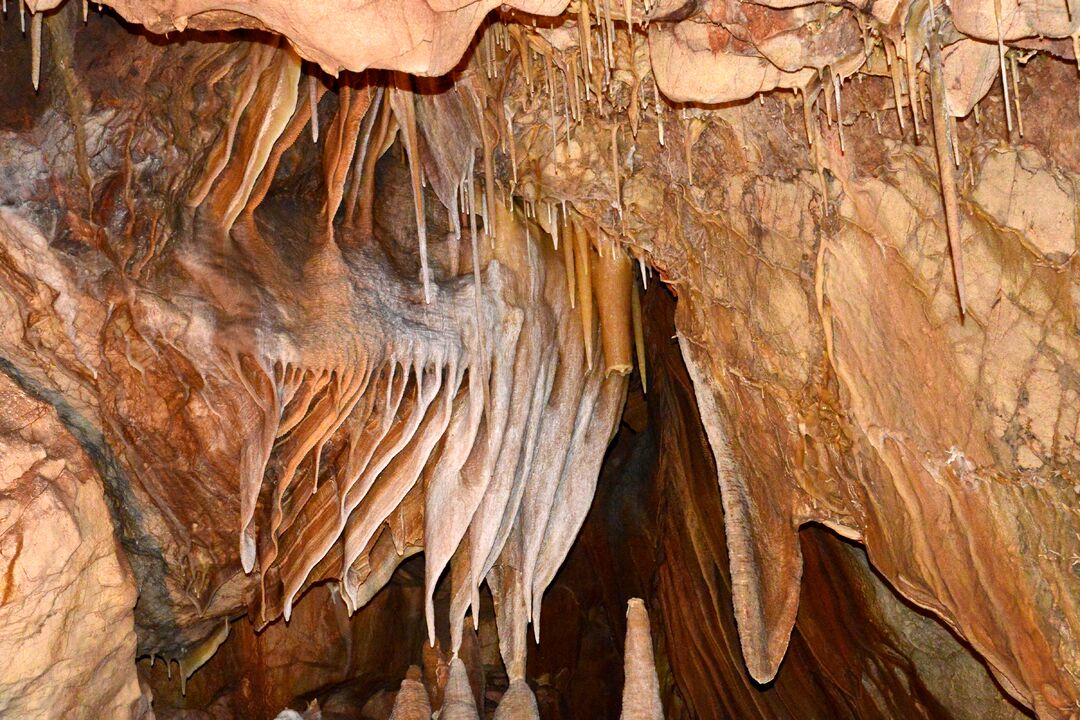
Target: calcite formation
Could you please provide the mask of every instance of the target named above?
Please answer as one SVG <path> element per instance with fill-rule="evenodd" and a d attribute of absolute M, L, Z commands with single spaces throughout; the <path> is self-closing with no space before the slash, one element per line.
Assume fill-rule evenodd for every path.
<path fill-rule="evenodd" d="M 277 0 L 114 0 L 89 17 L 87 3 L 14 2 L 0 35 L 6 69 L 0 113 L 0 357 L 11 400 L 1 414 L 11 509 L 0 539 L 6 571 L 0 629 L 29 660 L 0 674 L 14 704 L 41 714 L 147 714 L 151 692 L 134 679 L 135 657 L 163 665 L 211 706 L 198 672 L 231 642 L 262 650 L 278 619 L 295 622 L 300 599 L 328 595 L 347 617 L 368 608 L 408 558 L 423 553 L 420 601 L 427 644 L 447 653 L 433 682 L 395 678 L 397 717 L 429 702 L 446 717 L 478 717 L 485 708 L 463 657 L 489 607 L 507 687 L 501 716 L 540 716 L 527 648 L 544 640 L 544 599 L 588 514 L 609 443 L 620 425 L 632 373 L 643 398 L 700 417 L 715 463 L 671 462 L 686 475 L 714 469 L 700 512 L 662 509 L 701 525 L 660 538 L 681 561 L 728 560 L 728 581 L 708 580 L 709 602 L 731 601 L 745 671 L 760 684 L 776 679 L 797 622 L 804 562 L 836 564 L 851 579 L 869 626 L 895 628 L 905 616 L 857 559 L 799 533 L 814 524 L 861 545 L 883 580 L 966 642 L 1010 699 L 1045 719 L 1080 713 L 1080 517 L 1080 338 L 1077 230 L 1080 5 L 1073 0 L 840 3 L 730 0 L 288 3 Z M 660 281 L 678 296 L 674 332 L 697 402 L 654 400 L 642 292 Z M 50 642 L 8 628 L 55 616 L 36 606 L 52 586 L 46 549 L 25 574 L 18 538 L 35 534 L 69 559 L 61 613 L 132 624 L 102 644 L 49 629 Z M 702 717 L 717 705 L 700 664 L 678 650 L 647 647 L 642 606 L 631 603 L 626 662 L 668 652 L 680 701 Z M 659 623 L 678 629 L 693 623 L 670 586 L 687 575 L 660 570 Z M 281 683 L 277 704 L 356 677 L 335 673 Z M 626 717 L 657 717 L 662 671 L 627 686 L 645 688 Z M 1007 713 L 984 678 L 968 704 L 941 706 L 946 713 Z M 912 708 L 876 677 L 878 696 L 851 711 L 896 716 Z M 706 657 L 732 658 L 724 623 L 706 616 Z M 914 678 L 932 661 L 890 629 L 875 647 L 904 648 Z M 61 657 L 67 642 L 80 659 L 30 686 L 42 656 Z M 924 628 L 904 634 L 930 654 L 948 643 Z M 91 694 L 84 681 L 91 668 L 107 668 L 107 683 Z M 828 705 L 808 682 L 808 704 Z M 395 655 L 395 673 L 416 660 Z M 804 621 L 809 645 L 820 625 Z"/>

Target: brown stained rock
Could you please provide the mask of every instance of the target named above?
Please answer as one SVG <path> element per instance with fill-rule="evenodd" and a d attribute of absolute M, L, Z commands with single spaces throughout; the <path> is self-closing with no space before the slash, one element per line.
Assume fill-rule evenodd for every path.
<path fill-rule="evenodd" d="M 1017 241 L 1039 254 L 1047 261 L 1058 266 L 1066 263 L 1077 250 L 1077 231 L 1075 213 L 1077 193 L 1073 178 L 1054 169 L 1043 156 L 1032 148 L 988 152 L 984 157 L 972 199 L 989 216 L 994 224 L 1003 230 L 1012 231 Z"/>
<path fill-rule="evenodd" d="M 136 590 L 129 567 L 117 546 L 99 472 L 51 406 L 32 398 L 5 373 L 0 378 L 0 625 L 0 715 L 12 717 L 127 718 L 153 717 L 134 672 L 135 638 L 133 618 Z"/>
<path fill-rule="evenodd" d="M 461 106 L 430 104 L 410 147 L 466 135 L 454 148 L 485 148 L 479 163 L 419 152 L 434 187 L 426 202 L 463 192 L 465 167 L 483 167 L 484 183 L 467 183 L 473 210 L 506 231 L 505 189 L 531 202 L 569 202 L 591 237 L 614 236 L 654 266 L 679 296 L 678 333 L 715 458 L 725 514 L 712 507 L 679 556 L 706 566 L 729 559 L 731 575 L 701 588 L 674 571 L 664 588 L 690 588 L 708 606 L 729 583 L 744 659 L 754 679 L 774 677 L 798 617 L 804 548 L 797 529 L 816 522 L 866 546 L 872 563 L 899 592 L 949 625 L 985 659 L 1005 691 L 1044 717 L 1067 717 L 1079 702 L 1076 562 L 1077 406 L 1076 124 L 1074 67 L 1041 57 L 1009 88 L 1026 105 L 1024 141 L 1007 151 L 987 40 L 1035 37 L 1067 38 L 1077 31 L 1077 3 L 955 1 L 949 27 L 943 73 L 952 115 L 982 102 L 984 124 L 962 123 L 958 146 L 959 231 L 953 237 L 968 263 L 969 316 L 957 320 L 941 208 L 929 122 L 919 143 L 895 122 L 887 97 L 921 113 L 918 68 L 889 85 L 876 33 L 922 38 L 924 6 L 875 5 L 879 29 L 851 7 L 787 7 L 760 8 L 733 2 L 661 3 L 645 37 L 605 36 L 611 64 L 567 77 L 575 35 L 568 26 L 530 35 L 525 58 L 480 41 L 463 68 Z M 296 135 L 301 67 L 285 48 L 218 35 L 183 44 L 127 34 L 105 21 L 72 31 L 85 36 L 43 64 L 43 96 L 23 100 L 1 137 L 0 355 L 64 401 L 96 452 L 114 461 L 118 531 L 140 583 L 139 647 L 178 658 L 194 651 L 228 616 L 249 609 L 268 623 L 314 583 L 341 577 L 350 610 L 371 600 L 398 562 L 430 541 L 433 575 L 450 563 L 456 579 L 452 621 L 460 625 L 481 581 L 508 589 L 499 606 L 515 680 L 525 672 L 525 630 L 587 511 L 622 389 L 582 372 L 583 338 L 568 299 L 562 258 L 524 221 L 480 246 L 483 291 L 455 269 L 452 221 L 428 225 L 437 302 L 421 304 L 414 231 L 428 217 L 387 213 L 375 238 L 313 222 L 324 193 L 343 198 L 353 143 L 334 143 L 329 157 Z M 456 64 L 490 5 L 376 2 L 340 10 L 264 0 L 240 13 L 216 4 L 115 3 L 121 14 L 152 28 L 273 28 L 329 69 L 378 65 L 434 74 Z M 256 213 L 239 216 L 230 236 L 215 223 L 243 206 L 278 131 L 290 139 L 267 172 L 287 176 Z M 324 128 L 356 128 L 344 99 L 371 77 L 346 76 L 336 84 L 320 112 L 343 114 Z M 733 637 L 669 601 L 673 627 L 705 627 L 715 648 Z M 93 94 L 48 79 L 50 66 L 72 62 Z M 592 82 L 582 121 L 570 122 L 569 86 Z M 555 68 L 548 77 L 526 91 L 523 62 Z M 680 655 L 698 699 L 711 675 Z M 502 379 L 479 400 L 474 382 L 490 370 Z M 738 101 L 778 88 L 799 88 L 801 98 L 774 93 L 760 104 Z M 932 661 L 871 682 L 877 693 Z M 672 109 L 649 84 L 653 79 L 669 100 L 726 105 Z M 180 210 L 204 188 L 213 200 L 201 212 Z M 895 696 L 878 704 L 903 715 L 913 708 Z M 505 434 L 477 424 L 480 405 Z M 386 143 L 395 135 L 386 113 L 378 118 Z M 513 342 L 514 311 L 530 316 Z M 863 683 L 842 678 L 833 684 L 851 693 Z M 524 7 L 554 14 L 558 2 Z"/>

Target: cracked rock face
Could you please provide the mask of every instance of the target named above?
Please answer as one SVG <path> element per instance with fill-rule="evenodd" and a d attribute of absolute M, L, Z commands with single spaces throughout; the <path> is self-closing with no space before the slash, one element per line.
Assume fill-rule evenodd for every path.
<path fill-rule="evenodd" d="M 861 6 L 779 1 L 318 3 L 116 0 L 82 22 L 85 5 L 29 2 L 24 38 L 13 8 L 0 26 L 0 61 L 26 71 L 0 81 L 0 423 L 7 510 L 0 514 L 0 642 L 21 658 L 0 672 L 10 710 L 49 716 L 130 716 L 198 712 L 224 717 L 354 705 L 374 718 L 444 708 L 446 717 L 513 716 L 557 717 L 559 708 L 588 706 L 564 671 L 537 672 L 548 627 L 583 617 L 582 634 L 565 656 L 585 659 L 589 626 L 634 646 L 596 652 L 595 667 L 635 667 L 633 717 L 710 717 L 732 706 L 766 717 L 798 705 L 851 716 L 968 716 L 1071 718 L 1080 706 L 1080 517 L 1080 267 L 1077 258 L 1079 4 L 1068 2 L 885 2 Z M 626 467 L 660 495 L 651 544 L 628 542 L 615 558 L 658 577 L 590 596 L 588 572 L 556 578 L 588 516 L 615 432 L 654 437 L 675 460 Z M 828 680 L 813 680 L 829 634 L 853 631 L 830 614 L 845 594 L 829 569 L 855 590 L 847 616 L 862 618 L 873 640 L 844 654 Z M 716 606 L 701 618 L 681 607 L 678 588 Z M 701 422 L 713 463 L 691 460 L 694 432 Z M 392 647 L 383 663 L 357 649 L 371 636 Z M 732 677 L 725 699 L 706 687 L 713 667 Z M 664 325 L 658 291 L 677 295 L 673 328 Z M 703 630 L 698 656 L 679 651 L 690 626 Z M 823 527 L 866 550 L 829 545 Z M 297 661 L 326 653 L 335 669 Z M 656 546 L 677 561 L 652 565 Z M 945 675 L 971 679 L 960 694 Z M 860 687 L 874 699 L 843 700 Z"/>

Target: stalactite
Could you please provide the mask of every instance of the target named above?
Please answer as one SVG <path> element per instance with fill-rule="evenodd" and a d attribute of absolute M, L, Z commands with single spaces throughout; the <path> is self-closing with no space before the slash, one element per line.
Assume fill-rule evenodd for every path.
<path fill-rule="evenodd" d="M 1019 74 L 1016 57 L 1015 53 L 1011 53 L 1009 57 L 1011 66 L 1011 71 L 1013 87 L 1013 98 L 1015 105 L 1018 135 L 1022 138 L 1024 137 L 1024 128 L 1019 89 Z"/>
<path fill-rule="evenodd" d="M 575 263 L 576 241 L 574 237 L 573 222 L 570 216 L 564 213 L 565 228 L 563 244 L 563 259 L 565 270 L 568 294 L 571 308 L 576 308 L 577 302 L 577 297 Z"/>
<path fill-rule="evenodd" d="M 845 147 L 843 123 L 843 115 L 841 99 L 840 79 L 838 73 L 833 73 L 832 75 L 837 117 L 837 126 L 841 153 L 845 153 Z"/>
<path fill-rule="evenodd" d="M 587 69 L 585 82 L 586 86 L 586 92 L 588 95 L 588 80 L 587 73 L 591 72 L 592 64 L 591 47 L 590 43 L 591 37 L 591 22 L 588 0 L 579 0 L 578 7 L 578 23 L 580 38 L 579 42 L 581 50 L 584 54 L 583 59 L 583 69 Z"/>
<path fill-rule="evenodd" d="M 954 161 L 954 165 L 959 168 L 961 160 L 959 144 L 959 135 L 957 121 L 955 116 L 948 114 L 949 124 L 949 130 Z"/>
<path fill-rule="evenodd" d="M 512 112 L 509 102 L 509 98 L 504 99 L 504 116 L 506 120 L 506 140 L 511 168 L 512 179 L 511 194 L 513 189 L 517 187 L 518 179 L 516 148 L 516 140 L 513 123 Z"/>
<path fill-rule="evenodd" d="M 823 72 L 819 77 L 821 88 L 821 94 L 824 98 L 825 102 L 826 117 L 828 126 L 832 125 L 834 121 L 834 94 L 829 92 L 828 86 L 831 82 L 825 79 Z M 830 67 L 827 70 L 831 76 L 832 71 Z"/>
<path fill-rule="evenodd" d="M 272 71 L 263 74 L 244 118 L 243 131 L 235 153 L 227 162 L 213 186 L 213 194 L 209 199 L 210 212 L 227 232 L 247 205 L 276 144 L 293 116 L 297 104 L 301 65 L 299 58 L 291 50 L 273 49 Z"/>
<path fill-rule="evenodd" d="M 484 170 L 484 190 L 481 203 L 483 211 L 484 227 L 484 232 L 491 240 L 493 245 L 499 233 L 498 216 L 494 209 L 496 191 L 494 161 L 494 151 L 498 133 L 497 126 L 489 127 L 485 113 L 480 112 L 480 123 Z"/>
<path fill-rule="evenodd" d="M 314 74 L 308 75 L 308 98 L 311 126 L 311 135 L 313 143 L 317 144 L 319 139 L 319 132 L 318 103 L 320 94 L 318 91 L 318 82 Z"/>
<path fill-rule="evenodd" d="M 605 376 L 615 373 L 625 375 L 631 371 L 633 362 L 632 347 L 632 316 L 633 270 L 631 262 L 621 248 L 616 245 L 600 256 L 593 273 L 595 296 L 600 323 L 602 349 L 605 363 L 604 372 Z"/>
<path fill-rule="evenodd" d="M 1000 79 L 1002 87 L 1006 114 L 1007 127 L 1010 134 L 1013 130 L 1012 114 L 1010 103 L 1008 81 L 1006 69 L 1006 55 L 1003 32 L 1001 25 L 1001 0 L 993 0 L 993 9 L 997 39 L 1000 73 Z"/>
<path fill-rule="evenodd" d="M 593 303 L 591 263 L 591 245 L 587 232 L 576 221 L 572 221 L 569 228 L 574 239 L 575 270 L 579 312 L 583 330 L 587 367 L 591 369 L 593 365 Z"/>
<path fill-rule="evenodd" d="M 350 203 L 350 210 L 356 206 L 357 219 L 356 225 L 362 237 L 370 237 L 374 231 L 374 219 L 373 214 L 375 169 L 377 161 L 397 132 L 391 129 L 393 113 L 386 99 L 387 92 L 384 90 L 378 106 L 377 120 L 369 146 L 369 150 L 365 153 L 359 175 L 359 182 L 355 187 L 356 202 Z M 347 214 L 346 221 L 352 224 L 352 216 Z"/>
<path fill-rule="evenodd" d="M 605 32 L 605 71 L 608 87 L 610 90 L 610 80 L 611 72 L 614 68 L 615 58 L 614 46 L 615 40 L 615 29 L 611 9 L 611 0 L 597 0 L 603 3 L 603 13 Z"/>
<path fill-rule="evenodd" d="M 468 163 L 465 184 L 468 189 L 468 204 L 467 211 L 469 219 L 469 227 L 474 290 L 473 295 L 474 301 L 473 324 L 476 335 L 481 360 L 478 364 L 482 376 L 487 377 L 487 340 L 482 317 L 483 297 L 481 261 L 476 223 L 475 202 L 475 175 L 474 170 L 475 156 L 471 156 Z M 486 417 L 491 417 L 489 393 L 485 387 L 483 399 Z"/>
<path fill-rule="evenodd" d="M 571 126 L 571 102 L 569 84 L 565 71 L 562 77 L 563 81 L 564 101 L 563 111 L 566 147 L 566 157 L 569 157 L 571 137 L 570 138 Z"/>
<path fill-rule="evenodd" d="M 323 151 L 325 202 L 323 213 L 327 229 L 332 229 L 335 216 L 343 198 L 345 183 L 354 158 L 362 124 L 370 131 L 373 121 L 368 115 L 377 95 L 381 98 L 380 89 L 373 89 L 369 84 L 360 91 L 346 84 L 340 91 L 338 110 L 328 130 Z"/>
<path fill-rule="evenodd" d="M 804 123 L 804 128 L 809 148 L 813 148 L 814 144 L 814 134 L 811 127 L 813 120 L 812 103 L 804 88 L 802 96 L 802 112 Z"/>
<path fill-rule="evenodd" d="M 200 206 L 209 193 L 215 182 L 228 163 L 232 155 L 237 130 L 243 114 L 255 93 L 262 71 L 273 61 L 276 48 L 271 45 L 254 44 L 244 65 L 243 81 L 231 105 L 230 113 L 221 138 L 216 144 L 205 162 L 206 170 L 192 190 L 187 200 L 187 206 L 192 207 Z"/>
<path fill-rule="evenodd" d="M 427 233 L 424 200 L 421 184 L 422 162 L 420 155 L 419 138 L 417 129 L 414 99 L 411 90 L 395 88 L 392 92 L 392 101 L 395 112 L 402 127 L 405 148 L 408 156 L 418 240 L 424 303 L 430 303 L 431 299 L 429 268 L 427 253 Z"/>
<path fill-rule="evenodd" d="M 683 140 L 685 161 L 688 179 L 688 186 L 693 187 L 694 183 L 693 166 L 693 156 L 692 154 L 693 140 L 689 119 L 685 116 L 684 110 L 684 133 Z"/>
<path fill-rule="evenodd" d="M 246 212 L 253 212 L 263 201 L 271 186 L 282 156 L 296 142 L 304 127 L 308 122 L 308 117 L 313 107 L 317 106 L 317 98 L 315 103 L 298 104 L 293 116 L 275 144 L 264 169 L 252 191 L 244 210 Z M 320 84 L 320 90 L 316 93 L 320 96 L 326 90 Z"/>
<path fill-rule="evenodd" d="M 884 44 L 886 52 L 887 63 L 890 68 L 891 83 L 893 89 L 895 108 L 901 132 L 905 130 L 906 126 L 904 118 L 903 105 L 903 95 L 901 87 L 899 61 L 893 45 L 887 39 Z"/>
<path fill-rule="evenodd" d="M 634 284 L 631 297 L 632 305 L 631 304 L 636 357 L 640 376 L 643 393 L 648 393 L 648 379 L 646 362 L 641 301 L 641 296 L 636 284 Z M 643 285 L 645 282 L 645 274 L 643 268 L 642 275 Z"/>
<path fill-rule="evenodd" d="M 655 102 L 654 112 L 656 116 L 658 135 L 658 143 L 662 148 L 664 145 L 664 130 L 662 110 L 662 103 L 659 89 L 655 79 L 655 72 L 652 80 Z"/>
<path fill-rule="evenodd" d="M 43 13 L 39 11 L 32 14 L 31 21 L 31 39 L 32 53 L 31 76 L 33 89 L 37 91 L 39 87 L 41 60 L 41 37 Z"/>
<path fill-rule="evenodd" d="M 966 296 L 964 284 L 964 268 L 961 244 L 959 211 L 946 105 L 945 87 L 941 64 L 940 45 L 937 28 L 933 28 L 929 36 L 932 113 L 937 159 L 947 232 L 961 320 L 966 317 Z"/>
<path fill-rule="evenodd" d="M 615 207 L 621 219 L 623 215 L 623 207 L 621 185 L 622 184 L 619 166 L 618 131 L 619 126 L 617 122 L 611 123 L 611 134 L 610 147 L 615 199 Z"/>
<path fill-rule="evenodd" d="M 555 92 L 555 84 L 553 74 L 553 64 L 550 56 L 546 53 L 544 57 L 549 103 L 549 113 L 548 118 L 551 136 L 552 146 L 552 164 L 554 175 L 559 175 L 558 145 L 556 125 Z"/>
<path fill-rule="evenodd" d="M 921 108 L 921 94 L 919 90 L 917 58 L 911 35 L 905 35 L 905 64 L 908 81 L 909 105 L 911 109 L 915 134 L 917 140 L 921 135 L 921 129 L 918 108 Z"/>
<path fill-rule="evenodd" d="M 628 601 L 627 618 L 627 629 L 624 650 L 624 684 L 621 720 L 663 720 L 663 708 L 660 697 L 659 684 L 653 652 L 649 619 L 643 601 L 637 598 L 633 598 Z"/>

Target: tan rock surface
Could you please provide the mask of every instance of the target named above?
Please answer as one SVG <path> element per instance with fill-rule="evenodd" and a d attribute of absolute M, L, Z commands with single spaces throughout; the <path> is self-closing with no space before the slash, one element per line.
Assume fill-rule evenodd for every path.
<path fill-rule="evenodd" d="M 136 642 L 133 619 L 136 591 L 131 573 L 114 537 L 101 477 L 91 460 L 48 404 L 32 398 L 8 376 L 0 373 L 0 593 L 0 714 L 8 717 L 127 718 L 153 717 L 134 672 Z"/>

